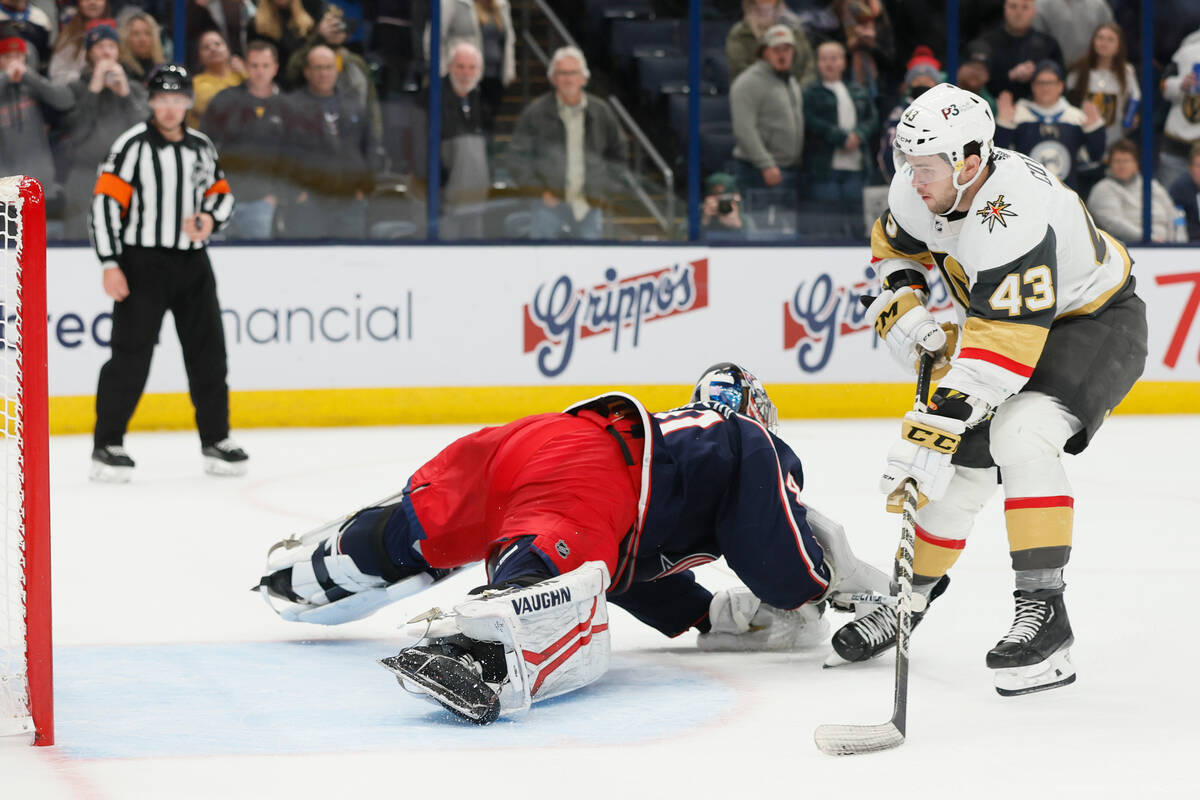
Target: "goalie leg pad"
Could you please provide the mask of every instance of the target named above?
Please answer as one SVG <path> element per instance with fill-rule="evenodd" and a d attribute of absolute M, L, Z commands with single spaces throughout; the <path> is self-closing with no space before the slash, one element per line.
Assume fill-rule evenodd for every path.
<path fill-rule="evenodd" d="M 479 664 L 479 676 L 499 698 L 499 714 L 523 711 L 536 702 L 578 689 L 600 678 L 609 667 L 610 653 L 607 610 L 604 593 L 610 579 L 604 562 L 592 561 L 566 574 L 523 588 L 489 590 L 456 606 L 450 614 L 423 615 L 420 619 L 430 621 L 424 631 L 437 634 L 394 657 L 400 660 L 410 649 L 419 651 L 448 642 L 468 640 L 471 654 L 482 644 L 495 643 L 503 647 L 503 674 L 487 665 L 477 654 L 470 657 Z M 420 691 L 431 699 L 450 708 L 452 690 L 462 694 L 461 688 L 431 686 L 427 681 Z M 450 669 L 454 676 L 463 677 L 461 670 Z M 383 665 L 399 673 L 386 659 Z M 410 692 L 414 687 L 401 681 Z M 493 655 L 490 664 L 500 663 Z"/>

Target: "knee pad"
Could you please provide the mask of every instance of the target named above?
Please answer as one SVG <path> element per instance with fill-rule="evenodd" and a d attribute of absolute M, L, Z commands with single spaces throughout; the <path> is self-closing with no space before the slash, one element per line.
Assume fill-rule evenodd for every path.
<path fill-rule="evenodd" d="M 1067 440 L 1082 428 L 1082 423 L 1057 399 L 1039 392 L 1020 393 L 1002 404 L 995 413 L 990 426 L 990 451 L 993 459 L 1000 468 L 1060 456 Z"/>

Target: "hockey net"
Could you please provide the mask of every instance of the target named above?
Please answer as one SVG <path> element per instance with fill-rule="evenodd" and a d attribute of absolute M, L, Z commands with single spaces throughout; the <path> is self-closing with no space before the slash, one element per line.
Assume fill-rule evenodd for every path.
<path fill-rule="evenodd" d="M 3 395 L 0 453 L 4 461 L 0 531 L 0 737 L 3 742 L 26 736 L 39 744 L 53 743 L 49 567 L 48 422 L 45 278 L 45 211 L 42 190 L 36 181 L 23 177 L 0 178 L 0 214 L 3 220 L 0 272 L 0 385 Z"/>

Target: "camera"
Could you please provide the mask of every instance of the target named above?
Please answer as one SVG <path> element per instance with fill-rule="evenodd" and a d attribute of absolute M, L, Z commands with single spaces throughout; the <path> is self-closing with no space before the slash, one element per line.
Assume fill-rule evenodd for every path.
<path fill-rule="evenodd" d="M 719 195 L 718 202 L 718 214 L 724 216 L 733 212 L 736 203 L 734 196 L 729 194 Z"/>

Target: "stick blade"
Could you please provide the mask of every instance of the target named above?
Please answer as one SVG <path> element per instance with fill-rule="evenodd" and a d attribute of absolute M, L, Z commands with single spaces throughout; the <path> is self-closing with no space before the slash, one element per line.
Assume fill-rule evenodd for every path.
<path fill-rule="evenodd" d="M 876 725 L 847 725 L 831 724 L 821 725 L 815 730 L 814 739 L 817 746 L 821 751 L 829 755 L 851 755 L 878 752 L 895 748 L 904 743 L 905 736 L 892 721 Z"/>

